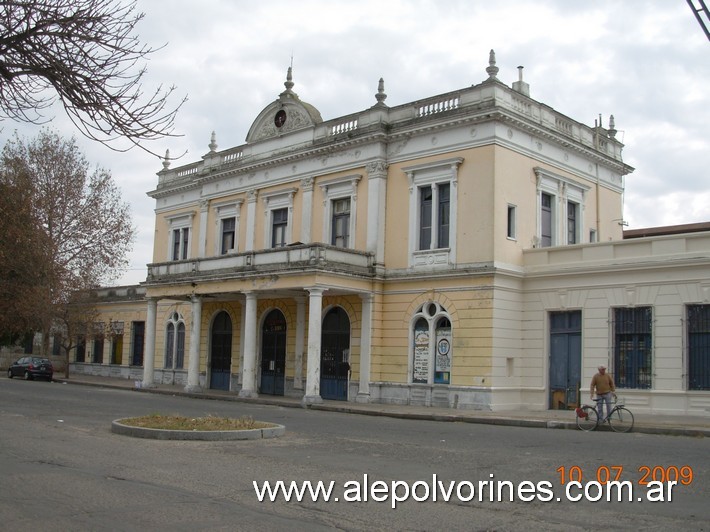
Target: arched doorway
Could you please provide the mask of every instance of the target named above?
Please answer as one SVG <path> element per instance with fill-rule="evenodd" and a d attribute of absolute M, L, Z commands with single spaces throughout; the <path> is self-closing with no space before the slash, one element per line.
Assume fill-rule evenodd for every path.
<path fill-rule="evenodd" d="M 221 311 L 214 319 L 212 325 L 211 338 L 210 369 L 210 389 L 230 390 L 231 363 L 232 325 L 230 317 L 227 312 Z"/>
<path fill-rule="evenodd" d="M 348 392 L 350 340 L 350 321 L 346 312 L 340 306 L 330 309 L 323 320 L 321 346 L 321 363 L 320 394 L 323 399 L 340 400 L 347 400 Z"/>
<path fill-rule="evenodd" d="M 287 326 L 285 317 L 280 310 L 274 309 L 269 312 L 264 321 L 262 328 L 261 351 L 261 371 L 260 394 L 284 395 L 286 348 L 286 338 Z"/>

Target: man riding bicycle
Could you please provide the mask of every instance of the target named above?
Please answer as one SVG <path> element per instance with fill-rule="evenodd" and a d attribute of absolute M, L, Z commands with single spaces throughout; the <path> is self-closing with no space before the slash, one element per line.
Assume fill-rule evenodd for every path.
<path fill-rule="evenodd" d="M 598 406 L 598 416 L 600 420 L 606 419 L 611 413 L 612 394 L 615 390 L 615 385 L 613 379 L 606 371 L 607 367 L 601 364 L 598 368 L 598 373 L 592 378 L 590 390 L 590 398 L 594 399 L 595 392 L 600 400 L 597 402 Z M 603 406 L 602 402 L 606 404 L 606 417 L 602 417 L 603 411 Z"/>

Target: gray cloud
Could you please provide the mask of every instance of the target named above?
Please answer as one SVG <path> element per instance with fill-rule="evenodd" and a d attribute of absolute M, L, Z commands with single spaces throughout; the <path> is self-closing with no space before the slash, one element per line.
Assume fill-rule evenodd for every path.
<path fill-rule="evenodd" d="M 601 112 L 606 125 L 610 113 L 615 115 L 627 162 L 637 169 L 626 179 L 625 216 L 631 227 L 710 221 L 710 141 L 706 132 L 710 116 L 707 88 L 710 84 L 710 45 L 686 3 L 663 0 L 574 2 L 563 0 L 470 1 L 379 1 L 307 0 L 302 2 L 230 0 L 176 1 L 139 0 L 138 8 L 146 12 L 139 35 L 154 47 L 167 43 L 147 65 L 150 83 L 178 86 L 178 93 L 190 95 L 175 124 L 182 137 L 165 139 L 150 146 L 161 154 L 168 147 L 173 155 L 188 152 L 175 166 L 199 160 L 208 150 L 211 131 L 216 131 L 220 150 L 242 144 L 255 116 L 281 92 L 293 53 L 295 90 L 302 99 L 317 107 L 325 120 L 352 113 L 373 105 L 378 79 L 384 77 L 390 106 L 483 82 L 490 48 L 496 49 L 500 79 L 509 84 L 518 79 L 517 65 L 525 65 L 525 79 L 531 86 L 531 96 L 576 120 L 592 125 Z M 145 264 L 151 261 L 154 203 L 144 193 L 156 187 L 161 161 L 138 150 L 121 155 L 80 138 L 80 144 L 90 160 L 110 169 L 133 207 L 140 230 L 131 270 L 122 281 L 131 284 L 145 278 Z M 59 109 L 54 125 L 67 135 L 76 134 Z M 3 124 L 3 143 L 15 126 Z M 19 126 L 27 134 L 34 134 L 35 128 Z"/>

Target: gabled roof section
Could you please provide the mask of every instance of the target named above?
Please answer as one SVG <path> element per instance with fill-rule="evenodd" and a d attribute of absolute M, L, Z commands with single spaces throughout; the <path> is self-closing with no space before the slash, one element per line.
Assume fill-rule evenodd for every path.
<path fill-rule="evenodd" d="M 280 94 L 278 99 L 263 109 L 251 126 L 246 138 L 247 144 L 267 139 L 280 136 L 286 133 L 314 126 L 323 122 L 319 111 L 313 106 L 301 100 L 292 89 L 294 85 L 292 78 L 292 68 L 288 67 L 287 78 L 284 85 L 287 89 Z"/>

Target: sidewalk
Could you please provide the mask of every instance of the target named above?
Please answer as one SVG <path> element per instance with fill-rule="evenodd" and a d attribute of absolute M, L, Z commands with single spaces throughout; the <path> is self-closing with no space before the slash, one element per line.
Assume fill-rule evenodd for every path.
<path fill-rule="evenodd" d="M 399 418 L 454 422 L 480 423 L 497 425 L 577 430 L 574 411 L 555 410 L 537 411 L 490 412 L 401 405 L 379 404 L 365 404 L 336 401 L 325 401 L 321 404 L 309 405 L 310 409 L 317 410 Z M 272 405 L 285 407 L 302 408 L 299 398 L 271 396 L 261 396 L 255 399 L 240 399 L 235 393 L 212 390 L 205 390 L 200 393 L 187 393 L 181 385 L 157 385 L 152 388 L 136 389 L 134 381 L 129 379 L 82 375 L 73 375 L 66 379 L 55 374 L 54 382 L 133 390 L 138 392 L 174 395 L 196 398 Z M 710 437 L 710 416 L 677 416 L 634 413 L 635 423 L 632 432 L 699 437 Z"/>

